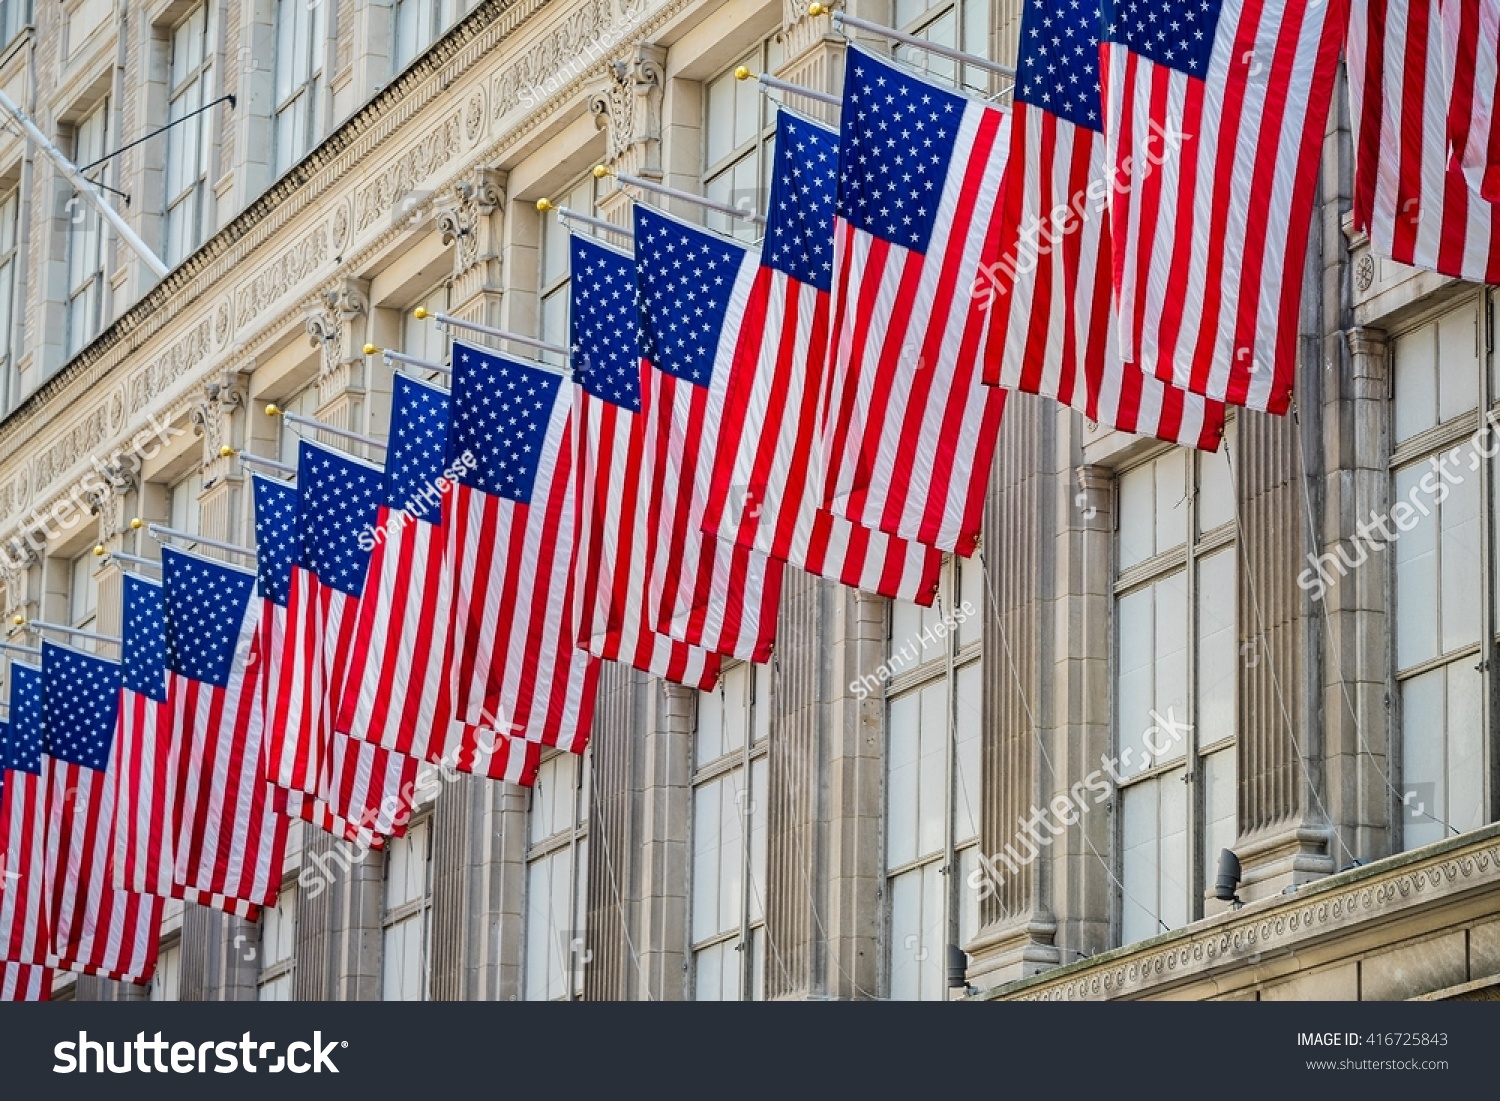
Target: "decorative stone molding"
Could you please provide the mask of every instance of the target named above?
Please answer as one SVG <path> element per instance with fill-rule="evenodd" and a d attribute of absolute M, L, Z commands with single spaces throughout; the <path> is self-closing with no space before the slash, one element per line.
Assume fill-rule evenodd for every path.
<path fill-rule="evenodd" d="M 520 106 L 531 108 L 560 91 L 570 77 L 580 75 L 585 69 L 602 66 L 607 53 L 627 27 L 616 27 L 607 0 L 592 0 L 575 9 L 563 22 L 496 76 L 493 83 L 491 116 L 498 122 Z"/>
<path fill-rule="evenodd" d="M 1334 937 L 1355 937 L 1361 926 L 1372 929 L 1415 911 L 1428 910 L 1477 892 L 1500 892 L 1500 825 L 1494 825 L 1417 850 L 1378 861 L 1301 888 L 1295 895 L 1274 897 L 1153 939 L 987 992 L 988 997 L 1006 1000 L 1064 1001 L 1126 999 L 1158 995 L 1189 982 L 1213 980 L 1221 991 L 1256 983 L 1250 971 L 1264 960 L 1304 952 L 1318 940 Z M 1236 983 L 1229 978 L 1235 970 L 1244 972 L 1244 982 Z"/>
<path fill-rule="evenodd" d="M 415 146 L 380 173 L 373 182 L 359 189 L 355 198 L 355 228 L 363 231 L 394 209 L 400 218 L 408 212 L 397 209 L 398 205 L 420 189 L 434 173 L 460 152 L 463 125 L 461 111 L 452 113 Z"/>
<path fill-rule="evenodd" d="M 666 47 L 644 41 L 636 45 L 629 61 L 615 60 L 610 63 L 612 78 L 608 87 L 591 97 L 590 108 L 599 128 L 606 131 L 608 160 L 614 166 L 629 173 L 652 179 L 662 179 L 662 108 L 665 83 Z"/>
<path fill-rule="evenodd" d="M 246 394 L 236 385 L 240 378 L 236 372 L 226 369 L 203 385 L 204 399 L 192 408 L 189 419 L 195 433 L 203 439 L 206 464 L 212 464 L 224 444 L 233 442 L 233 429 L 232 418 L 236 411 L 245 407 Z"/>
<path fill-rule="evenodd" d="M 309 311 L 304 322 L 311 345 L 322 350 L 322 373 L 325 377 L 347 362 L 346 349 L 353 349 L 356 358 L 362 355 L 362 342 L 353 330 L 359 319 L 369 315 L 368 282 L 345 277 L 319 293 L 320 304 Z"/>
<path fill-rule="evenodd" d="M 497 269 L 491 273 L 498 290 L 498 266 L 503 246 L 503 218 L 499 215 L 505 201 L 506 173 L 485 167 L 478 167 L 454 186 L 454 203 L 437 210 L 434 221 L 445 245 L 455 245 L 454 277 L 462 277 L 479 263 L 494 264 Z"/>

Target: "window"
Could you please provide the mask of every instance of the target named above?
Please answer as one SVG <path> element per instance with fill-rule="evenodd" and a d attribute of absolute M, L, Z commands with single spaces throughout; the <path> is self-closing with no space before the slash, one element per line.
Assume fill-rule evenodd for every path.
<path fill-rule="evenodd" d="M 179 942 L 171 945 L 161 947 L 158 954 L 156 970 L 149 987 L 149 1001 L 180 1001 L 181 961 L 181 947 Z"/>
<path fill-rule="evenodd" d="M 74 558 L 69 565 L 69 604 L 70 626 L 82 629 L 91 629 L 97 620 L 98 600 L 98 590 L 95 572 L 100 560 L 89 551 Z"/>
<path fill-rule="evenodd" d="M 289 885 L 280 892 L 275 906 L 262 911 L 261 934 L 261 966 L 258 989 L 259 1001 L 286 1001 L 292 999 L 293 972 L 295 964 L 295 945 L 298 895 L 296 885 Z"/>
<path fill-rule="evenodd" d="M 205 111 L 167 130 L 165 261 L 174 266 L 202 243 L 206 230 L 212 111 Z M 211 59 L 212 6 L 205 4 L 198 6 L 172 31 L 168 123 L 183 119 L 212 101 Z"/>
<path fill-rule="evenodd" d="M 18 258 L 19 190 L 13 190 L 0 201 L 0 409 L 8 409 L 13 401 L 12 381 L 15 377 L 14 366 L 19 350 L 17 338 L 20 330 L 13 326 Z"/>
<path fill-rule="evenodd" d="M 66 205 L 69 223 L 68 246 L 68 265 L 67 355 L 71 357 L 84 347 L 100 330 L 103 318 L 106 237 L 102 217 L 85 198 L 75 194 Z M 101 159 L 106 153 L 108 105 L 107 99 L 76 125 L 73 143 L 73 162 L 81 167 Z"/>
<path fill-rule="evenodd" d="M 394 71 L 399 72 L 405 68 L 453 22 L 455 15 L 455 0 L 396 0 L 394 11 Z"/>
<path fill-rule="evenodd" d="M 980 646 L 984 591 L 981 563 L 954 559 L 946 565 L 938 600 L 930 609 L 906 602 L 892 603 L 887 693 L 886 815 L 887 983 L 889 998 L 907 1000 L 946 998 L 946 947 L 967 943 L 978 931 L 979 893 L 967 887 L 970 876 L 979 870 L 981 682 Z"/>
<path fill-rule="evenodd" d="M 936 44 L 952 47 L 983 57 L 990 57 L 990 4 L 983 0 L 896 0 L 895 9 L 897 27 Z M 897 45 L 892 54 L 907 64 L 952 82 L 960 81 L 959 64 L 947 58 L 916 47 Z M 987 97 L 994 90 L 991 86 L 993 78 L 989 71 L 972 65 L 963 65 L 961 77 L 962 86 Z"/>
<path fill-rule="evenodd" d="M 563 347 L 569 346 L 569 229 L 557 215 L 549 214 L 543 216 L 539 266 L 540 338 Z M 586 215 L 594 215 L 597 181 L 589 176 L 566 189 L 562 196 L 553 200 L 556 205 Z M 544 362 L 562 364 L 562 358 L 552 353 L 544 352 L 539 355 Z M 588 232 L 582 226 L 579 232 Z"/>
<path fill-rule="evenodd" d="M 588 802 L 590 777 L 587 758 L 559 751 L 542 762 L 532 794 L 527 862 L 524 996 L 529 1000 L 563 1000 L 581 997 L 588 956 L 585 936 Z"/>
<path fill-rule="evenodd" d="M 1493 520 L 1483 516 L 1484 498 L 1476 470 L 1480 457 L 1469 440 L 1480 426 L 1479 410 L 1493 403 L 1493 393 L 1484 396 L 1482 299 L 1476 295 L 1433 320 L 1395 338 L 1392 348 L 1394 382 L 1391 533 L 1394 577 L 1394 666 L 1399 695 L 1402 843 L 1408 849 L 1485 824 L 1488 817 L 1486 777 L 1491 766 L 1481 706 L 1493 673 L 1476 667 L 1491 664 L 1482 640 L 1495 634 L 1493 624 L 1486 627 L 1496 576 L 1483 566 L 1481 529 Z"/>
<path fill-rule="evenodd" d="M 735 69 L 742 65 L 757 73 L 778 69 L 782 55 L 779 42 L 772 36 L 708 83 L 705 92 L 705 162 L 704 193 L 708 198 L 753 213 L 764 213 L 769 189 L 768 179 L 775 128 L 776 104 L 761 92 L 756 82 L 736 80 Z M 760 234 L 760 228 L 754 221 L 707 210 L 705 223 L 711 228 L 753 242 Z"/>
<path fill-rule="evenodd" d="M 301 437 L 296 427 L 284 418 L 277 417 L 278 444 L 276 457 L 282 462 L 296 466 L 298 460 L 298 443 Z M 317 383 L 300 390 L 294 397 L 276 403 L 285 411 L 315 418 L 320 403 Z"/>
<path fill-rule="evenodd" d="M 1201 917 L 1204 880 L 1213 876 L 1220 849 L 1232 847 L 1236 836 L 1235 700 L 1238 660 L 1235 629 L 1237 579 L 1234 540 L 1233 486 L 1226 457 L 1174 449 L 1122 472 L 1118 484 L 1118 571 L 1115 592 L 1116 661 L 1114 711 L 1120 797 L 1122 943 L 1134 942 Z M 1233 449 L 1233 423 L 1222 446 Z"/>
<path fill-rule="evenodd" d="M 691 932 L 695 997 L 699 1000 L 758 1000 L 764 998 L 766 950 L 765 909 L 767 845 L 767 755 L 770 731 L 769 668 L 741 663 L 725 668 L 718 688 L 698 695 L 693 786 Z"/>
<path fill-rule="evenodd" d="M 275 162 L 277 175 L 286 171 L 310 150 L 319 132 L 320 103 L 323 93 L 323 71 L 327 32 L 327 11 L 329 0 L 278 0 L 276 22 L 275 95 Z"/>
<path fill-rule="evenodd" d="M 0 46 L 10 43 L 31 18 L 30 4 L 28 0 L 0 0 Z"/>
<path fill-rule="evenodd" d="M 203 479 L 201 471 L 196 470 L 172 485 L 169 491 L 169 513 L 168 526 L 180 531 L 194 533 L 199 532 L 200 514 L 199 499 L 203 490 Z"/>
<path fill-rule="evenodd" d="M 424 308 L 430 312 L 446 312 L 448 299 L 446 286 L 439 286 L 402 313 L 402 340 L 399 350 L 411 356 L 431 362 L 447 363 L 449 354 L 446 330 L 431 320 L 418 320 L 414 315 L 414 310 L 419 307 Z M 439 382 L 447 377 L 439 374 Z"/>
<path fill-rule="evenodd" d="M 382 996 L 385 1001 L 419 1001 L 428 998 L 429 981 L 430 925 L 432 876 L 431 863 L 431 818 L 425 817 L 411 823 L 405 835 L 399 838 L 388 838 L 385 844 L 386 868 L 384 910 Z"/>

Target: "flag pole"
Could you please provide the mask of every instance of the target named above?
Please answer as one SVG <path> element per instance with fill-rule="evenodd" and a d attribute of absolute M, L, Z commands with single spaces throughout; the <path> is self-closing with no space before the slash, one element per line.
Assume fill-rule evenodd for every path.
<path fill-rule="evenodd" d="M 566 206 L 555 206 L 547 197 L 537 200 L 536 209 L 541 213 L 556 212 L 563 223 L 575 221 L 600 231 L 616 235 L 633 241 L 633 230 L 619 226 L 602 219 L 577 212 Z"/>
<path fill-rule="evenodd" d="M 364 354 L 369 355 L 381 354 L 387 363 L 395 363 L 432 371 L 451 376 L 453 370 L 447 365 L 422 359 L 388 349 L 383 350 L 372 344 L 365 344 L 364 349 Z"/>
<path fill-rule="evenodd" d="M 257 552 L 249 548 L 155 523 L 147 523 L 139 518 L 134 518 L 131 522 L 132 529 L 138 529 L 144 526 L 150 535 L 162 542 L 169 538 L 176 538 L 191 541 L 204 546 L 254 559 Z"/>
<path fill-rule="evenodd" d="M 157 561 L 123 552 L 110 552 L 101 544 L 94 548 L 95 556 L 138 566 L 160 570 L 162 565 Z"/>
<path fill-rule="evenodd" d="M 388 444 L 376 438 L 332 425 L 318 419 L 282 410 L 275 403 L 266 405 L 265 411 L 268 416 L 275 417 L 279 416 L 289 423 L 321 430 L 342 438 L 368 446 L 386 449 Z"/>
<path fill-rule="evenodd" d="M 568 348 L 531 337 L 460 319 L 448 314 L 419 307 L 413 313 L 418 320 L 432 319 L 441 326 L 477 332 L 497 339 L 516 343 L 566 357 L 570 354 Z M 568 373 L 566 369 L 535 362 L 534 366 L 564 374 Z"/>
<path fill-rule="evenodd" d="M 776 90 L 804 97 L 820 103 L 836 107 L 841 106 L 841 99 L 833 94 L 815 90 L 781 80 L 766 73 L 756 75 L 746 66 L 739 66 L 735 72 L 736 79 L 742 81 L 755 77 L 763 94 L 769 90 Z"/>
<path fill-rule="evenodd" d="M 592 170 L 595 179 L 602 179 L 608 176 L 614 177 L 619 186 L 633 186 L 645 191 L 677 199 L 736 218 L 747 220 L 759 225 L 764 225 L 766 220 L 764 216 L 682 190 L 617 171 L 601 163 Z"/>
<path fill-rule="evenodd" d="M 247 452 L 238 450 L 228 445 L 220 447 L 220 456 L 225 458 L 237 456 L 245 463 L 293 475 L 297 473 L 296 467 L 279 461 Z"/>
<path fill-rule="evenodd" d="M 118 646 L 123 642 L 120 637 L 101 634 L 90 631 L 42 621 L 27 620 L 22 616 L 18 615 L 12 618 L 14 624 L 40 637 L 41 631 L 51 631 L 74 637 L 112 644 Z"/>
<path fill-rule="evenodd" d="M 919 49 L 1014 79 L 1018 73 L 1014 68 L 971 53 L 944 46 L 890 27 L 848 14 L 842 10 L 820 2 L 814 2 L 809 6 L 808 14 L 813 17 L 829 15 L 837 27 L 853 27 Z"/>
<path fill-rule="evenodd" d="M 26 655 L 32 657 L 41 657 L 41 650 L 20 644 L 4 641 L 0 641 L 0 651 Z"/>

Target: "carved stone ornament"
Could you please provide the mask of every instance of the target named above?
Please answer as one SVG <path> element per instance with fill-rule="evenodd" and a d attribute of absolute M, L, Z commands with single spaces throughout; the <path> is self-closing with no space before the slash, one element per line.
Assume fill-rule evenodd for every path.
<path fill-rule="evenodd" d="M 433 217 L 444 245 L 456 245 L 454 274 L 460 276 L 481 260 L 499 258 L 501 234 L 497 219 L 490 221 L 502 210 L 505 199 L 505 177 L 503 173 L 481 167 L 473 170 L 470 175 L 455 185 L 453 203 L 437 211 Z"/>
<path fill-rule="evenodd" d="M 665 81 L 666 48 L 652 43 L 636 44 L 630 59 L 610 62 L 611 80 L 609 86 L 591 97 L 590 106 L 598 127 L 606 130 L 607 159 L 618 168 L 643 177 L 659 179 L 663 176 L 662 155 L 662 106 Z"/>
<path fill-rule="evenodd" d="M 204 439 L 204 454 L 211 458 L 217 455 L 222 445 L 229 441 L 232 415 L 237 410 L 245 406 L 245 393 L 236 386 L 237 374 L 226 369 L 216 377 L 204 382 L 204 398 L 189 411 L 189 420 L 196 434 Z"/>

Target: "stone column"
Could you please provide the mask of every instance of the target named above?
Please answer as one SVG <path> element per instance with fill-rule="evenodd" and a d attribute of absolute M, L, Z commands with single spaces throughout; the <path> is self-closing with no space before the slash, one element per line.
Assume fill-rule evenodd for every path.
<path fill-rule="evenodd" d="M 1007 409 L 985 507 L 983 552 L 987 584 L 983 648 L 984 682 L 982 747 L 983 805 L 980 849 L 992 863 L 984 879 L 991 892 L 981 901 L 981 932 L 967 948 L 971 956 L 970 982 L 983 988 L 1030 975 L 1060 962 L 1061 954 L 1055 945 L 1058 926 L 1051 907 L 1052 852 L 1027 840 L 1021 825 L 1070 784 L 1055 744 L 1051 677 L 1044 663 L 1054 627 L 1045 594 L 1055 591 L 1050 509 L 1055 492 L 1048 469 L 1056 418 L 1037 401 L 1012 401 Z"/>
<path fill-rule="evenodd" d="M 638 840 L 640 884 L 639 934 L 636 940 L 644 989 L 638 995 L 653 1000 L 683 1000 L 687 991 L 689 890 L 692 746 L 696 717 L 696 693 L 691 687 L 655 681 L 655 721 L 644 731 L 640 759 L 644 774 L 641 789 L 643 799 Z"/>
<path fill-rule="evenodd" d="M 1390 372 L 1385 333 L 1357 327 L 1347 333 L 1347 352 L 1336 345 L 1332 353 L 1339 368 L 1330 378 L 1321 411 L 1323 458 L 1321 533 L 1317 554 L 1340 554 L 1366 563 L 1342 576 L 1327 570 L 1330 587 L 1305 560 L 1306 578 L 1315 584 L 1313 603 L 1324 646 L 1322 693 L 1324 761 L 1331 783 L 1327 794 L 1328 814 L 1357 859 L 1368 861 L 1389 854 L 1395 846 L 1391 813 L 1388 692 L 1391 675 L 1389 637 L 1394 628 L 1388 612 L 1387 585 L 1391 569 L 1391 552 L 1373 521 L 1386 516 L 1390 507 Z"/>

